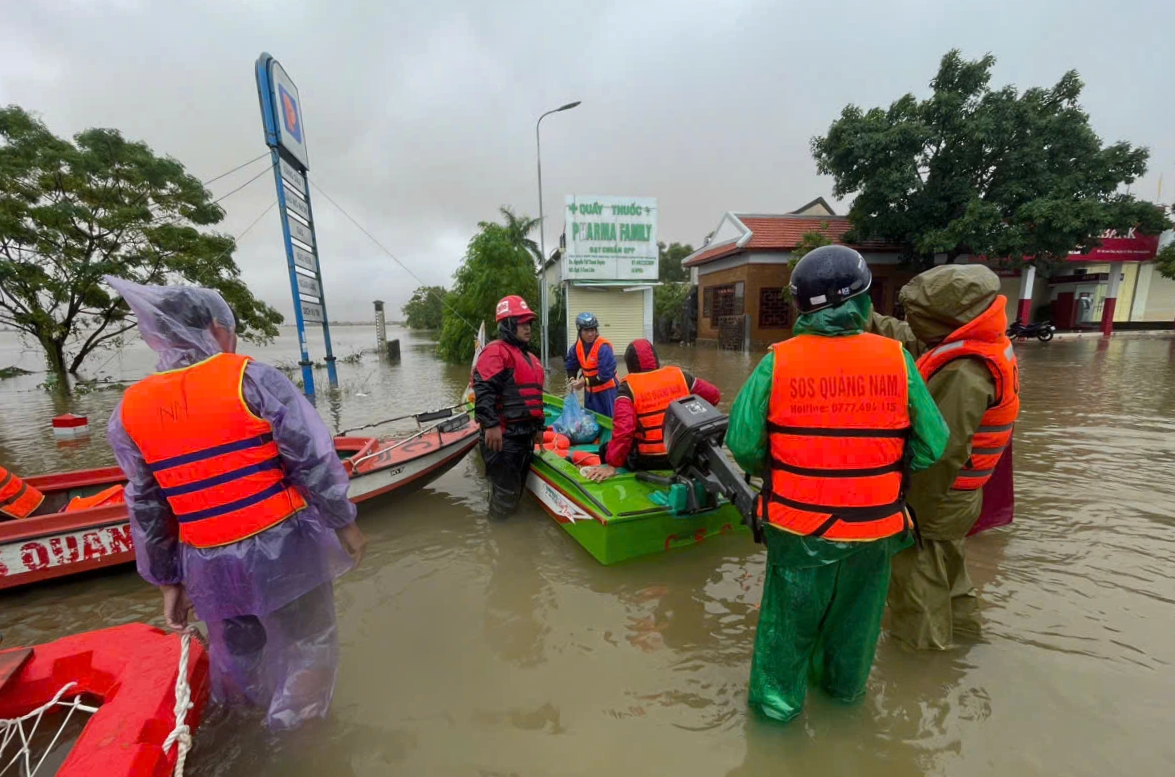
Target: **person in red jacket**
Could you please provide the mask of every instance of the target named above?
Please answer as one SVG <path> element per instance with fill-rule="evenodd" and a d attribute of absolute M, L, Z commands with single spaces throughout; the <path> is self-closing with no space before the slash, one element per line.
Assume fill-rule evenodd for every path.
<path fill-rule="evenodd" d="M 663 442 L 662 427 L 665 410 L 672 401 L 694 394 L 716 406 L 721 398 L 720 391 L 713 385 L 674 366 L 661 367 L 654 345 L 645 339 L 637 339 L 625 351 L 625 362 L 629 373 L 622 381 L 614 407 L 612 437 L 601 448 L 601 465 L 587 470 L 586 474 L 591 480 L 602 481 L 616 474 L 621 467 L 633 470 L 668 469 L 668 460 Z"/>
<path fill-rule="evenodd" d="M 543 388 L 545 373 L 538 359 L 528 351 L 534 314 L 520 296 L 510 295 L 499 301 L 496 310 L 499 338 L 489 343 L 478 355 L 472 377 L 475 400 L 475 420 L 481 428 L 480 450 L 491 486 L 488 512 L 491 518 L 504 519 L 515 513 L 521 499 L 532 456 L 535 436 L 544 426 Z"/>

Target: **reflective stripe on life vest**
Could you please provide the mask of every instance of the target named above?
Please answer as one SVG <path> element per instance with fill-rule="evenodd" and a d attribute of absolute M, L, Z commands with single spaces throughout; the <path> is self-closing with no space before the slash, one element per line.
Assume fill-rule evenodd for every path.
<path fill-rule="evenodd" d="M 667 464 L 663 433 L 665 410 L 672 401 L 689 396 L 689 390 L 682 369 L 672 366 L 668 366 L 642 373 L 632 373 L 625 377 L 624 382 L 632 393 L 636 417 L 635 441 L 638 458 L 643 459 L 644 468 L 656 468 Z"/>
<path fill-rule="evenodd" d="M 970 443 L 970 455 L 951 486 L 955 490 L 980 490 L 994 473 L 997 464 L 1011 440 L 1020 405 L 1018 364 L 1011 341 L 1007 338 L 1006 297 L 998 296 L 991 306 L 979 316 L 947 337 L 942 344 L 924 354 L 917 363 L 920 372 L 926 382 L 950 362 L 960 358 L 979 358 L 987 366 L 996 387 L 995 403 L 986 410 Z"/>
<path fill-rule="evenodd" d="M 906 361 L 900 343 L 870 334 L 841 337 L 798 336 L 774 346 L 774 375 L 768 410 L 769 472 L 760 504 L 768 523 L 791 533 L 842 541 L 866 541 L 880 539 L 903 532 L 908 524 L 902 490 L 905 448 L 910 426 Z"/>
<path fill-rule="evenodd" d="M 0 513 L 16 519 L 28 518 L 43 502 L 44 496 L 39 490 L 27 484 L 20 478 L 0 465 Z"/>
<path fill-rule="evenodd" d="M 602 345 L 606 343 L 611 349 L 611 343 L 602 337 L 597 337 L 590 350 L 585 356 L 582 339 L 577 339 L 576 354 L 584 378 L 596 378 L 599 372 L 599 351 Z M 585 390 L 591 393 L 599 393 L 618 387 L 620 382 L 615 377 L 610 381 L 600 385 L 588 385 Z"/>
<path fill-rule="evenodd" d="M 139 448 L 178 521 L 180 541 L 196 547 L 213 547 L 237 542 L 272 527 L 306 506 L 305 498 L 286 480 L 271 425 L 251 412 L 242 395 L 242 380 L 250 357 L 223 353 L 190 367 L 150 376 L 129 388 L 124 397 L 121 417 L 126 431 Z"/>

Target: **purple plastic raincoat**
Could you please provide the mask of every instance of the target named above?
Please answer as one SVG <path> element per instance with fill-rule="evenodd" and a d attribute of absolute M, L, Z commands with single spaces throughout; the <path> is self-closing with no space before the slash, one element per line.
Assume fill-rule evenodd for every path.
<path fill-rule="evenodd" d="M 214 698 L 225 703 L 245 702 L 266 709 L 270 729 L 287 729 L 326 714 L 332 697 L 338 658 L 337 630 L 331 582 L 353 564 L 334 531 L 354 521 L 356 509 L 347 498 L 348 478 L 334 450 L 332 436 L 312 406 L 279 370 L 252 361 L 245 370 L 242 393 L 251 411 L 271 424 L 286 476 L 306 496 L 308 507 L 272 528 L 229 546 L 197 548 L 178 542 L 178 524 L 140 452 L 121 424 L 121 403 L 110 418 L 108 436 L 118 462 L 128 478 L 126 494 L 139 574 L 153 585 L 184 584 L 198 618 L 208 623 Z M 200 288 L 144 286 L 107 278 L 136 314 L 143 339 L 159 354 L 159 371 L 186 367 L 223 351 L 206 324 L 212 319 L 231 330 L 236 326 L 231 312 L 217 292 Z"/>

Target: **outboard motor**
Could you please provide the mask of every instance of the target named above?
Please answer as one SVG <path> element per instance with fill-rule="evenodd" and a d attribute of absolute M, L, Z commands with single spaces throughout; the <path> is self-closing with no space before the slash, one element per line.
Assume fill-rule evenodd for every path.
<path fill-rule="evenodd" d="M 675 476 L 701 483 L 708 493 L 728 499 L 742 514 L 744 522 L 751 530 L 756 542 L 763 542 L 762 527 L 755 510 L 757 494 L 746 478 L 727 457 L 721 448 L 728 425 L 728 416 L 720 412 L 702 398 L 692 395 L 671 403 L 666 410 L 663 425 L 664 442 Z"/>

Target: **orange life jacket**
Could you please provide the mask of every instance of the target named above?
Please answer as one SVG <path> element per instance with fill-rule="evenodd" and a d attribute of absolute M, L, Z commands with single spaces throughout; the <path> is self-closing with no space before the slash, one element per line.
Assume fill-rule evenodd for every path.
<path fill-rule="evenodd" d="M 180 541 L 196 547 L 214 547 L 240 541 L 276 525 L 307 505 L 302 495 L 286 480 L 271 425 L 249 411 L 242 394 L 242 382 L 249 357 L 233 354 L 220 354 L 192 366 L 149 376 L 125 391 L 121 413 L 123 426 L 142 454 L 178 520 Z"/>
<path fill-rule="evenodd" d="M 611 343 L 602 337 L 597 337 L 589 352 L 585 355 L 582 339 L 577 339 L 576 350 L 577 359 L 582 373 L 585 378 L 596 378 L 599 371 L 598 361 L 600 347 L 605 344 L 611 347 Z M 589 385 L 584 389 L 591 393 L 599 393 L 618 387 L 619 383 L 615 377 L 610 381 L 600 385 Z"/>
<path fill-rule="evenodd" d="M 74 512 L 101 507 L 125 504 L 125 486 L 119 484 L 107 488 L 93 495 L 73 497 L 61 512 Z"/>
<path fill-rule="evenodd" d="M 837 337 L 802 335 L 774 345 L 774 375 L 768 410 L 769 474 L 760 504 L 767 522 L 790 533 L 842 541 L 872 541 L 899 534 L 909 526 L 903 497 L 904 457 L 909 427 L 907 367 L 901 343 L 871 334 Z"/>
<path fill-rule="evenodd" d="M 636 417 L 635 437 L 637 458 L 641 468 L 650 469 L 660 468 L 668 465 L 667 454 L 663 436 L 663 427 L 665 411 L 671 402 L 689 396 L 690 392 L 682 370 L 673 366 L 666 366 L 653 371 L 630 374 L 623 379 L 632 393 Z"/>
<path fill-rule="evenodd" d="M 16 519 L 27 518 L 40 506 L 44 499 L 44 495 L 34 487 L 30 486 L 17 476 L 0 465 L 0 513 Z"/>
<path fill-rule="evenodd" d="M 991 477 L 1001 456 L 1011 440 L 1020 405 L 1018 364 L 1011 341 L 1007 336 L 1006 298 L 1000 295 L 985 312 L 947 337 L 941 344 L 925 353 L 916 363 L 926 383 L 948 363 L 958 358 L 980 358 L 992 375 L 996 389 L 995 404 L 986 410 L 970 443 L 970 455 L 951 487 L 956 490 L 976 490 L 982 488 Z"/>

